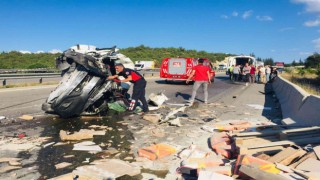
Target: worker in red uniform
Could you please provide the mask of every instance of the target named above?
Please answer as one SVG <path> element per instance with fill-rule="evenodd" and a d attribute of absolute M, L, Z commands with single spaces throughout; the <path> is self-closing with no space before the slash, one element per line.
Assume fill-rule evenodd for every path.
<path fill-rule="evenodd" d="M 115 65 L 115 68 L 118 73 L 117 75 L 110 76 L 109 75 L 108 80 L 111 80 L 120 77 L 118 76 L 123 76 L 125 79 L 119 81 L 124 82 L 130 82 L 134 84 L 132 96 L 132 101 L 131 99 L 130 105 L 128 109 L 130 111 L 134 111 L 137 105 L 137 102 L 140 100 L 142 104 L 142 106 L 143 112 L 147 112 L 149 111 L 147 102 L 145 96 L 145 90 L 147 82 L 146 81 L 143 76 L 136 71 L 131 69 L 127 68 L 124 67 L 123 64 L 120 63 Z"/>
<path fill-rule="evenodd" d="M 210 75 L 210 70 L 208 66 L 203 65 L 204 61 L 204 59 L 199 59 L 198 61 L 198 65 L 194 66 L 190 75 L 186 81 L 187 85 L 192 78 L 195 81 L 193 86 L 192 95 L 189 101 L 190 105 L 189 103 L 190 107 L 193 103 L 195 99 L 198 88 L 201 86 L 203 87 L 204 95 L 204 103 L 208 104 L 208 85 L 211 84 Z"/>

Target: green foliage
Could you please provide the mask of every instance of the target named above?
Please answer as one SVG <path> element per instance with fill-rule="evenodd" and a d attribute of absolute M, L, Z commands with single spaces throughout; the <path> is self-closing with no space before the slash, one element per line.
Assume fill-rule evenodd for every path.
<path fill-rule="evenodd" d="M 141 45 L 137 47 L 131 47 L 119 50 L 128 57 L 134 62 L 134 61 L 143 60 L 151 60 L 155 61 L 156 65 L 156 67 L 160 67 L 162 60 L 163 59 L 169 57 L 180 57 L 201 58 L 207 58 L 212 62 L 224 60 L 225 56 L 230 56 L 224 53 L 210 53 L 205 51 L 187 50 L 186 49 L 182 47 L 176 48 L 172 47 L 168 48 L 152 48 L 142 45 Z"/>
<path fill-rule="evenodd" d="M 320 66 L 320 54 L 316 53 L 314 53 L 314 54 L 308 57 L 305 61 L 305 67 L 308 68 L 319 68 Z"/>
<path fill-rule="evenodd" d="M 306 73 L 306 69 L 301 69 L 303 68 L 299 69 L 298 70 L 298 74 L 302 77 L 304 77 Z"/>
<path fill-rule="evenodd" d="M 121 49 L 120 52 L 130 58 L 133 62 L 139 60 L 151 60 L 155 61 L 156 68 L 161 66 L 162 59 L 169 57 L 179 57 L 202 58 L 207 58 L 212 62 L 224 60 L 226 56 L 231 56 L 224 53 L 210 53 L 205 51 L 187 50 L 185 48 L 181 47 L 176 48 L 172 47 L 166 48 L 152 48 L 142 45 L 138 46 Z M 42 53 L 36 54 L 24 54 L 17 51 L 12 51 L 10 52 L 4 52 L 0 53 L 0 69 L 23 69 L 46 68 L 55 68 L 55 58 L 61 54 Z"/>
<path fill-rule="evenodd" d="M 35 54 L 24 54 L 16 51 L 13 51 L 9 52 L 4 52 L 0 53 L 0 69 L 24 69 L 45 68 L 55 68 L 55 58 L 59 56 L 60 54 L 43 53 Z"/>
<path fill-rule="evenodd" d="M 267 59 L 263 59 L 264 65 L 268 65 L 273 66 L 274 64 L 274 60 L 271 58 L 265 58 Z"/>

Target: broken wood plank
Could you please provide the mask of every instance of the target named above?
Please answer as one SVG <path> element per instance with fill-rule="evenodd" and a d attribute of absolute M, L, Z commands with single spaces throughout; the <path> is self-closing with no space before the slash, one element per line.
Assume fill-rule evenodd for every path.
<path fill-rule="evenodd" d="M 312 158 L 309 158 L 303 162 L 296 167 L 296 169 L 305 171 L 314 172 L 318 172 L 319 170 L 320 165 L 320 161 Z"/>
<path fill-rule="evenodd" d="M 313 148 L 314 153 L 317 155 L 318 159 L 320 159 L 320 146 L 317 146 Z"/>
<path fill-rule="evenodd" d="M 270 155 L 276 154 L 277 153 L 283 150 L 286 147 L 284 147 L 280 145 L 280 146 L 267 147 L 263 147 L 255 149 L 249 149 L 246 147 L 239 146 L 239 154 L 248 154 L 250 155 L 258 153 L 264 153 Z"/>
<path fill-rule="evenodd" d="M 320 127 L 316 126 L 314 127 L 298 128 L 294 129 L 282 130 L 268 130 L 260 132 L 254 132 L 238 133 L 234 134 L 235 137 L 239 137 L 254 136 L 265 136 L 276 135 L 282 132 L 287 134 L 301 132 L 306 133 L 308 131 L 320 131 Z"/>
<path fill-rule="evenodd" d="M 314 152 L 310 152 L 308 153 L 304 156 L 298 160 L 298 161 L 290 165 L 290 167 L 295 168 L 304 161 L 309 158 L 317 159 L 317 157 L 315 153 Z"/>
<path fill-rule="evenodd" d="M 271 180 L 269 179 L 276 180 L 287 180 L 287 178 L 281 176 L 276 174 L 269 173 L 254 167 L 250 165 L 241 165 L 240 169 L 240 173 L 241 172 L 254 179 L 263 180 Z"/>

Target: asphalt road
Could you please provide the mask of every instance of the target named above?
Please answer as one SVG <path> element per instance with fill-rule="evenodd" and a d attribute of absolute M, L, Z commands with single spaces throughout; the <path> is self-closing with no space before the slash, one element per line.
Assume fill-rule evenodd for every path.
<path fill-rule="evenodd" d="M 8 118 L 15 118 L 25 114 L 34 115 L 42 115 L 41 105 L 46 99 L 50 93 L 57 85 L 49 85 L 47 86 L 38 86 L 18 88 L 0 89 L 0 116 L 4 116 Z M 192 85 L 187 85 L 183 82 L 171 82 L 167 84 L 163 79 L 149 77 L 147 80 L 148 82 L 146 92 L 147 100 L 150 93 L 163 92 L 169 99 L 168 103 L 184 103 L 190 97 L 192 90 Z M 209 85 L 209 102 L 213 102 L 217 100 L 221 95 L 230 90 L 235 86 L 228 81 L 227 76 L 218 74 L 215 79 L 214 84 Z M 201 87 L 198 91 L 197 97 L 201 102 L 203 99 L 203 95 Z"/>

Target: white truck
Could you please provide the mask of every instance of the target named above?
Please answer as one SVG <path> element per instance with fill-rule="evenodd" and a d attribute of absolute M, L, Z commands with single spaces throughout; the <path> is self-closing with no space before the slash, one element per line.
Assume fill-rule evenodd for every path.
<path fill-rule="evenodd" d="M 134 70 L 138 71 L 143 70 L 154 69 L 155 67 L 155 62 L 153 61 L 135 61 L 135 65 Z"/>
<path fill-rule="evenodd" d="M 242 56 L 233 56 L 227 57 L 227 73 L 228 75 L 228 70 L 233 64 L 234 66 L 239 65 L 243 67 L 247 62 L 249 65 L 253 65 L 252 64 L 256 67 L 257 66 L 257 62 L 255 58 L 256 57 L 248 56 L 240 55 Z"/>

